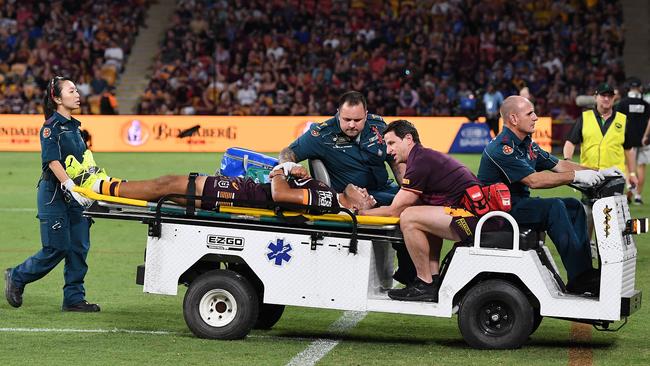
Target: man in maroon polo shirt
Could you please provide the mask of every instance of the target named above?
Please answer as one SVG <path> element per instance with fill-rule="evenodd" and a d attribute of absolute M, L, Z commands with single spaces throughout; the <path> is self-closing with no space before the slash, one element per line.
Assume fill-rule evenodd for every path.
<path fill-rule="evenodd" d="M 480 183 L 470 170 L 457 160 L 445 154 L 422 146 L 416 128 L 407 120 L 398 120 L 389 124 L 384 132 L 384 139 L 387 145 L 387 153 L 392 155 L 396 163 L 406 163 L 406 170 L 401 187 L 391 205 L 360 211 L 364 215 L 400 217 L 400 225 L 408 251 L 415 265 L 417 273 L 416 279 L 405 288 L 389 290 L 388 297 L 398 300 L 438 302 L 437 280 L 439 271 L 439 260 L 443 239 L 458 241 L 471 237 L 478 221 L 476 216 L 461 208 L 460 201 L 466 188 Z"/>

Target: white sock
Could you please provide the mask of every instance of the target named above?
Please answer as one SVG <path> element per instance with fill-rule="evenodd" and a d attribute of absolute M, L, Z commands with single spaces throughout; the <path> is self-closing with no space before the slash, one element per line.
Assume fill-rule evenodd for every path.
<path fill-rule="evenodd" d="M 103 180 L 97 179 L 93 184 L 91 188 L 95 193 L 100 193 L 101 195 L 101 185 L 102 181 Z"/>

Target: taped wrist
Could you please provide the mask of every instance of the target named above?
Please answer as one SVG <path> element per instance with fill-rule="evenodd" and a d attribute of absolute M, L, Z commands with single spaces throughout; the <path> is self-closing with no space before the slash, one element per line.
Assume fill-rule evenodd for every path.
<path fill-rule="evenodd" d="M 284 163 L 277 165 L 273 168 L 273 171 L 280 170 L 282 170 L 286 176 L 290 176 L 291 170 L 295 167 L 300 165 L 294 162 L 284 162 Z"/>
<path fill-rule="evenodd" d="M 71 192 L 72 192 L 72 190 L 75 185 L 75 184 L 72 179 L 68 178 L 65 182 L 62 183 L 62 186 L 67 190 Z"/>

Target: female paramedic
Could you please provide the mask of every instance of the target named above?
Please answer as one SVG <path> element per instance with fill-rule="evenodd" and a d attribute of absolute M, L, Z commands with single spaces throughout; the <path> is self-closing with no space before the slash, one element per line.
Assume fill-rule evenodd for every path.
<path fill-rule="evenodd" d="M 23 292 L 26 285 L 43 277 L 48 273 L 61 261 L 65 259 L 63 298 L 62 311 L 91 312 L 100 312 L 100 306 L 85 301 L 84 278 L 88 268 L 86 259 L 90 244 L 89 235 L 90 219 L 82 216 L 83 208 L 92 204 L 92 200 L 83 197 L 72 190 L 75 185 L 66 173 L 64 167 L 65 156 L 73 155 L 81 162 L 86 146 L 79 129 L 81 123 L 71 116 L 71 112 L 80 106 L 80 96 L 75 85 L 70 79 L 63 77 L 55 77 L 48 83 L 44 99 L 45 122 L 40 131 L 42 166 L 42 175 L 38 183 L 37 204 L 42 246 L 41 250 L 14 268 L 10 268 L 5 271 L 5 295 L 10 305 L 17 308 L 21 306 L 23 301 Z"/>

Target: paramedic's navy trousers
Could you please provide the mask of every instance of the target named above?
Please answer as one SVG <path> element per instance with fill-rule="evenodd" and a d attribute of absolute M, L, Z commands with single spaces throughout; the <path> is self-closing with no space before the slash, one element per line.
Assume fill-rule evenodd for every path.
<path fill-rule="evenodd" d="M 82 216 L 83 208 L 72 199 L 67 203 L 58 184 L 43 180 L 39 184 L 37 197 L 42 249 L 14 268 L 11 276 L 16 286 L 22 287 L 43 277 L 53 269 L 61 260 L 65 260 L 64 271 L 64 281 L 65 279 L 63 306 L 75 305 L 85 299 L 84 278 L 88 268 L 86 260 L 90 245 L 89 231 L 90 225 L 90 219 Z"/>
<path fill-rule="evenodd" d="M 528 227 L 541 231 L 545 230 L 557 248 L 567 273 L 567 278 L 571 280 L 585 271 L 592 268 L 591 261 L 591 252 L 587 230 L 585 210 L 579 200 L 572 198 L 520 198 L 514 205 L 510 213 L 521 226 Z"/>

